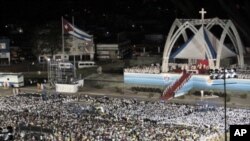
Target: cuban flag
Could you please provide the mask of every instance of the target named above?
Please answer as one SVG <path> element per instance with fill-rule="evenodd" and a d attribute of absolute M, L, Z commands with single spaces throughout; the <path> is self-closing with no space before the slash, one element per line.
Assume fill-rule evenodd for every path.
<path fill-rule="evenodd" d="M 92 35 L 90 35 L 85 32 L 74 26 L 69 22 L 67 20 L 63 19 L 63 25 L 64 33 L 70 34 L 71 35 L 79 39 L 85 40 L 88 41 L 92 41 Z"/>

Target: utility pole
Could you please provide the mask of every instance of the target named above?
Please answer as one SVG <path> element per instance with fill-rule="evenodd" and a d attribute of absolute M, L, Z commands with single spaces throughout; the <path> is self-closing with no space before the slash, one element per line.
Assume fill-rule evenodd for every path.
<path fill-rule="evenodd" d="M 224 68 L 224 97 L 225 95 L 224 103 L 224 107 L 225 121 L 225 141 L 227 141 L 227 117 L 226 119 L 227 115 L 226 113 L 227 107 L 226 103 L 227 99 L 226 88 L 226 68 Z"/>
<path fill-rule="evenodd" d="M 75 59 L 76 48 L 75 41 L 76 41 L 74 36 L 72 36 L 73 38 L 73 42 L 72 40 L 73 44 L 73 50 L 74 60 L 73 65 L 74 63 L 74 69 L 73 67 L 74 73 L 74 80 L 76 77 L 76 73 L 75 66 L 76 68 Z M 74 28 L 74 16 L 72 16 L 72 22 Z"/>

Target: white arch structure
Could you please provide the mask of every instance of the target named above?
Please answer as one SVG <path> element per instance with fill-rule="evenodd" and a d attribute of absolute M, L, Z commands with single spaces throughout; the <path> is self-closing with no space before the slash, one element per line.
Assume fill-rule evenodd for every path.
<path fill-rule="evenodd" d="M 168 34 L 166 43 L 165 43 L 163 55 L 162 68 L 162 72 L 168 72 L 168 65 L 171 51 L 172 51 L 174 45 L 178 38 L 182 35 L 185 42 L 187 42 L 188 38 L 186 32 L 187 29 L 190 29 L 194 34 L 198 34 L 198 30 L 197 26 L 201 26 L 203 22 L 205 28 L 210 31 L 212 27 L 217 26 L 215 25 L 220 26 L 223 30 L 221 36 L 219 40 L 219 45 L 216 52 L 217 52 L 217 56 L 214 64 L 213 58 L 211 52 L 208 47 L 209 46 L 205 46 L 205 50 L 208 58 L 210 60 L 209 62 L 209 66 L 215 68 L 219 68 L 220 66 L 221 57 L 222 49 L 224 42 L 227 36 L 228 36 L 232 43 L 237 55 L 238 64 L 240 67 L 244 67 L 244 55 L 243 57 L 244 52 L 243 45 L 239 35 L 234 25 L 231 20 L 224 20 L 218 18 L 214 18 L 212 19 L 204 19 L 203 21 L 200 19 L 176 19 L 172 25 Z"/>

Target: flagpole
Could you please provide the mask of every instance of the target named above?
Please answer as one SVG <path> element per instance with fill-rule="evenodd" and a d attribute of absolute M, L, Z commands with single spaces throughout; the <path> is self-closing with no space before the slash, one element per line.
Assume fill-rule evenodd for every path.
<path fill-rule="evenodd" d="M 64 62 L 65 57 L 64 48 L 64 29 L 63 20 L 63 16 L 61 17 L 62 23 L 62 56 L 63 54 L 62 61 Z"/>
<path fill-rule="evenodd" d="M 76 49 L 75 42 L 75 38 L 76 37 L 72 36 L 73 38 L 73 42 L 72 40 L 73 44 L 73 46 L 74 52 L 73 50 L 74 60 L 74 77 L 75 79 L 76 75 L 75 65 L 76 67 L 75 62 L 75 53 Z M 73 28 L 75 26 L 74 23 L 74 16 L 72 16 L 72 22 Z"/>

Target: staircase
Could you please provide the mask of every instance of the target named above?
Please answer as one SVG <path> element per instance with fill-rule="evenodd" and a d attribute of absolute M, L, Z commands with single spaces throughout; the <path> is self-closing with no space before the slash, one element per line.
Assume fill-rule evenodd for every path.
<path fill-rule="evenodd" d="M 161 98 L 161 99 L 166 100 L 172 99 L 174 97 L 175 93 L 176 92 L 191 78 L 192 74 L 190 73 L 183 73 L 181 77 L 178 79 L 171 85 L 165 89 Z"/>

